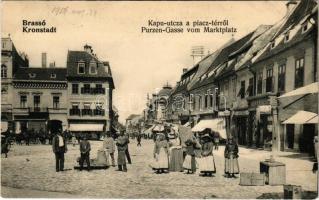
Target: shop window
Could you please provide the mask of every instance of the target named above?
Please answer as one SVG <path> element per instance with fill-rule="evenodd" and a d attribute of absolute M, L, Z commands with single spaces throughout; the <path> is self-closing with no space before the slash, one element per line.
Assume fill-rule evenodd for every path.
<path fill-rule="evenodd" d="M 273 90 L 273 68 L 270 68 L 266 70 L 266 92 L 272 92 Z"/>
<path fill-rule="evenodd" d="M 304 82 L 304 58 L 300 58 L 295 61 L 295 88 L 298 88 L 303 86 Z"/>
<path fill-rule="evenodd" d="M 286 68 L 286 64 L 281 64 L 278 69 L 278 91 L 281 92 L 285 91 L 285 78 Z"/>

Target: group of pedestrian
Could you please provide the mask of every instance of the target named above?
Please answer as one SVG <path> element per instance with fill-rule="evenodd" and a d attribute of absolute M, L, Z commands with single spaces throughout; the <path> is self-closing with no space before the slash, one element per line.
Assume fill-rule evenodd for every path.
<path fill-rule="evenodd" d="M 216 166 L 214 157 L 213 150 L 218 150 L 219 140 L 219 133 L 209 130 L 211 129 L 206 129 L 199 134 L 194 135 L 185 141 L 183 152 L 183 169 L 187 171 L 187 174 L 194 174 L 198 168 L 201 176 L 212 176 L 212 174 L 216 173 Z M 168 172 L 169 170 L 170 143 L 163 133 L 157 133 L 154 145 L 154 150 L 153 155 L 154 159 L 151 166 L 155 173 L 159 173 Z M 234 175 L 239 173 L 238 154 L 238 146 L 234 139 L 230 136 L 226 142 L 224 154 L 225 162 L 225 167 L 224 171 L 227 178 L 231 178 L 237 177 Z"/>
<path fill-rule="evenodd" d="M 116 141 L 113 138 L 110 132 L 106 133 L 106 136 L 103 142 L 103 149 L 105 153 L 107 160 L 111 160 L 112 164 L 111 165 L 115 168 L 115 158 L 114 154 L 117 146 L 118 155 L 117 162 L 118 167 L 118 171 L 127 172 L 126 159 L 130 165 L 132 163 L 131 158 L 129 152 L 128 146 L 129 142 L 129 138 L 124 134 L 124 131 L 121 131 Z M 56 132 L 53 138 L 52 143 L 53 152 L 54 152 L 56 160 L 56 172 L 64 171 L 64 155 L 67 151 L 67 144 L 66 139 L 63 134 L 61 130 Z M 91 169 L 90 160 L 90 156 L 91 146 L 89 141 L 87 135 L 81 137 L 79 144 L 80 154 L 79 162 L 80 168 L 80 172 L 83 168 L 84 163 L 86 163 L 87 169 L 89 172 Z M 74 142 L 72 142 L 74 147 Z"/>

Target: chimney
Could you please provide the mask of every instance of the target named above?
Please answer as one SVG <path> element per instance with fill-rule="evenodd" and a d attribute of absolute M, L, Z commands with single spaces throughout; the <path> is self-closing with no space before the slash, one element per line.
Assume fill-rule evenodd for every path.
<path fill-rule="evenodd" d="M 92 54 L 93 54 L 93 50 L 92 47 L 86 44 L 84 47 L 84 49 L 87 53 Z"/>
<path fill-rule="evenodd" d="M 55 61 L 51 63 L 49 65 L 50 68 L 55 68 Z"/>
<path fill-rule="evenodd" d="M 291 12 L 297 4 L 297 1 L 295 0 L 288 0 L 288 2 L 286 4 L 287 10 L 286 15 L 290 14 Z"/>
<path fill-rule="evenodd" d="M 183 68 L 183 74 L 187 72 L 189 70 L 187 68 Z"/>
<path fill-rule="evenodd" d="M 47 66 L 47 54 L 48 53 L 44 52 L 42 54 L 42 68 L 46 68 Z"/>

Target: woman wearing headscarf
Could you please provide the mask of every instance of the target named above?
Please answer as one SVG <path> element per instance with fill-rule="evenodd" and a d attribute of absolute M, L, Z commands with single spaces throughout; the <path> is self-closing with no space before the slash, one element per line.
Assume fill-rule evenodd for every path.
<path fill-rule="evenodd" d="M 202 173 L 204 177 L 205 176 L 212 176 L 212 174 L 216 172 L 216 168 L 214 159 L 213 155 L 213 151 L 214 145 L 212 136 L 207 132 L 205 134 L 201 136 L 201 158 L 198 158 L 198 162 L 200 173 Z"/>
<path fill-rule="evenodd" d="M 227 140 L 224 153 L 225 161 L 225 174 L 227 178 L 233 177 L 233 178 L 237 177 L 234 175 L 239 173 L 238 152 L 238 146 L 236 142 L 231 135 Z"/>
<path fill-rule="evenodd" d="M 169 151 L 169 145 L 167 140 L 166 139 L 165 134 L 161 133 L 159 133 L 156 135 L 156 139 L 154 145 L 154 150 L 153 154 L 154 156 L 154 160 L 152 164 L 151 165 L 152 169 L 155 170 L 156 173 L 164 173 L 165 169 L 166 170 L 168 171 L 169 165 L 168 161 Z"/>

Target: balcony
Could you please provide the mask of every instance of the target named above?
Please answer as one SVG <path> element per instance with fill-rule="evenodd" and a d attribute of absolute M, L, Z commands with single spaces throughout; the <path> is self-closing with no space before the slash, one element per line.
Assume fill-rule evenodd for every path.
<path fill-rule="evenodd" d="M 92 110 L 90 109 L 82 109 L 81 114 L 82 112 L 82 116 L 86 116 L 87 115 L 91 116 L 92 114 Z"/>
<path fill-rule="evenodd" d="M 105 94 L 105 88 L 81 88 L 81 94 L 90 94 L 94 95 L 99 94 Z"/>
<path fill-rule="evenodd" d="M 80 116 L 80 109 L 70 109 L 69 115 L 70 114 L 72 116 L 77 115 L 75 116 Z"/>
<path fill-rule="evenodd" d="M 249 107 L 250 108 L 256 108 L 261 105 L 272 105 L 276 106 L 277 104 L 277 93 L 269 92 L 267 93 L 261 94 L 255 95 L 257 96 L 248 97 L 247 99 Z"/>
<path fill-rule="evenodd" d="M 104 116 L 105 114 L 105 110 L 95 109 L 94 108 L 93 113 L 95 116 Z"/>
<path fill-rule="evenodd" d="M 48 112 L 48 108 L 46 107 L 29 107 L 28 110 L 29 108 L 29 112 Z"/>

